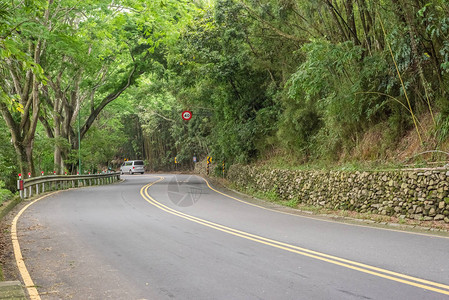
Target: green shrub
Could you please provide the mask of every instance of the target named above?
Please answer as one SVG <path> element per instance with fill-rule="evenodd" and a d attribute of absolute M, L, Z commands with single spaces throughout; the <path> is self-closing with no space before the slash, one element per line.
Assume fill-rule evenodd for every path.
<path fill-rule="evenodd" d="M 0 181 L 0 204 L 10 199 L 13 195 L 10 190 L 4 189 L 5 185 L 6 184 L 2 181 Z"/>

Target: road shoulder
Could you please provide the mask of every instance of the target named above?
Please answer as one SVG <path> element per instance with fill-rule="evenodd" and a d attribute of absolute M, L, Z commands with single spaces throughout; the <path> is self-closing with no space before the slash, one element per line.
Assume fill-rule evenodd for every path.
<path fill-rule="evenodd" d="M 272 210 L 281 213 L 292 215 L 296 215 L 300 217 L 311 218 L 327 222 L 336 222 L 350 225 L 376 228 L 386 230 L 400 231 L 413 234 L 430 235 L 445 238 L 449 238 L 449 224 L 441 224 L 437 222 L 433 222 L 406 220 L 402 220 L 397 218 L 380 215 L 358 213 L 349 211 L 338 210 L 320 209 L 313 207 L 299 206 L 294 208 L 283 205 L 281 201 L 271 201 L 267 199 L 262 199 L 245 193 L 231 186 L 229 181 L 218 178 L 212 178 L 199 175 L 208 181 L 214 189 L 229 196 L 234 197 L 249 205 L 258 206 L 264 209 Z"/>
<path fill-rule="evenodd" d="M 7 202 L 2 208 L 0 214 L 0 266 L 1 270 L 0 283 L 0 299 L 26 299 L 24 289 L 20 279 L 20 275 L 15 261 L 13 248 L 11 238 L 11 224 L 13 217 L 30 201 L 23 201 L 18 197 Z"/>

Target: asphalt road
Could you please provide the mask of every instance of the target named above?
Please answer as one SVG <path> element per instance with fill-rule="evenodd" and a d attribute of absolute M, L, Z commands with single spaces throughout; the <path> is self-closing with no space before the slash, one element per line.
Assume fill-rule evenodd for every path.
<path fill-rule="evenodd" d="M 84 188 L 62 192 L 43 199 L 30 206 L 19 219 L 17 227 L 18 237 L 26 266 L 42 299 L 449 299 L 449 238 L 357 226 L 277 212 L 239 201 L 239 197 L 230 198 L 209 187 L 201 177 L 186 175 L 135 175 L 123 177 L 125 182 L 108 186 Z"/>

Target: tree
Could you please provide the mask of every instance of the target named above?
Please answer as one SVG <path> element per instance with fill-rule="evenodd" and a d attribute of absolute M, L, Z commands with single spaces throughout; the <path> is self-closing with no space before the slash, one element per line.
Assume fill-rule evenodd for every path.
<path fill-rule="evenodd" d="M 71 149 L 64 149 L 61 142 L 55 142 L 55 163 L 61 173 L 69 152 L 78 150 L 78 141 L 75 126 L 83 105 L 85 106 L 83 123 L 80 127 L 79 139 L 83 139 L 104 108 L 118 97 L 135 82 L 138 77 L 151 68 L 152 61 L 159 55 L 158 49 L 161 42 L 168 43 L 176 37 L 176 27 L 189 17 L 185 11 L 188 7 L 187 2 L 166 1 L 156 4 L 152 1 L 128 1 L 112 4 L 107 1 L 93 6 L 88 3 L 84 6 L 79 5 L 62 18 L 60 31 L 55 30 L 53 36 L 57 43 L 50 43 L 55 46 L 47 53 L 47 63 L 44 67 L 48 73 L 50 89 L 44 91 L 47 106 L 46 113 L 41 119 L 49 135 L 57 141 L 62 139 L 71 145 Z M 53 115 L 52 123 L 46 119 L 45 115 Z M 66 23 L 77 25 L 67 29 Z"/>
<path fill-rule="evenodd" d="M 46 43 L 40 35 L 49 25 L 49 11 L 48 7 L 54 1 L 50 0 L 48 2 L 40 1 L 22 3 L 15 3 L 14 13 L 11 6 L 7 7 L 4 2 L 2 7 L 8 14 L 0 26 L 2 36 L 0 41 L 1 53 L 1 69 L 2 73 L 0 110 L 11 133 L 12 142 L 17 153 L 19 166 L 22 173 L 30 172 L 34 174 L 33 151 L 34 136 L 39 116 L 40 104 L 39 89 L 46 82 L 40 64 L 42 53 L 45 49 Z"/>

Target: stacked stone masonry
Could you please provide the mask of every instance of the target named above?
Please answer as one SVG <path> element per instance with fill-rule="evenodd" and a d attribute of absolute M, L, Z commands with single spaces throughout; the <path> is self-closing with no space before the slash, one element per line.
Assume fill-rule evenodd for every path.
<path fill-rule="evenodd" d="M 230 167 L 227 177 L 230 181 L 243 188 L 250 188 L 269 193 L 274 193 L 282 200 L 295 200 L 299 203 L 335 209 L 344 209 L 364 213 L 368 212 L 378 214 L 418 220 L 449 222 L 449 170 L 408 170 L 363 172 L 335 171 L 296 171 L 290 170 L 268 169 L 257 167 L 238 165 L 234 165 Z"/>

